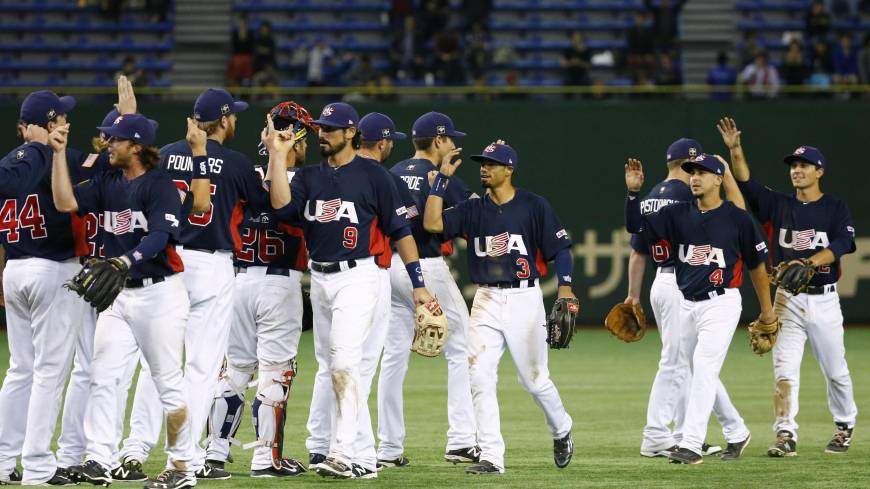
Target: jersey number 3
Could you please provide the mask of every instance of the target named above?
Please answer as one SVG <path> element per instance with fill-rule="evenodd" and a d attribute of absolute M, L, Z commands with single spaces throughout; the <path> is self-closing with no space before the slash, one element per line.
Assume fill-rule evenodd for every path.
<path fill-rule="evenodd" d="M 18 201 L 15 199 L 7 199 L 0 210 L 0 232 L 7 232 L 6 238 L 7 242 L 12 243 L 18 242 L 20 238 L 20 230 L 26 228 L 30 228 L 31 239 L 38 239 L 47 237 L 47 232 L 44 226 L 45 219 L 40 210 L 39 200 L 37 194 L 30 194 L 25 199 L 19 211 L 18 206 Z"/>

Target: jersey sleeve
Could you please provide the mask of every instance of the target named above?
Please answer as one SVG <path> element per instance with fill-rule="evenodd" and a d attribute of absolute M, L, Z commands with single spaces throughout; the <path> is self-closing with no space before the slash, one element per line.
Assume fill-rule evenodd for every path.
<path fill-rule="evenodd" d="M 102 174 L 97 174 L 92 178 L 73 186 L 73 193 L 77 203 L 78 209 L 77 213 L 83 216 L 89 213 L 97 213 L 103 210 L 102 206 L 105 181 Z"/>
<path fill-rule="evenodd" d="M 397 175 L 389 171 L 389 173 L 395 185 L 399 195 L 400 201 L 404 206 L 406 210 L 406 214 L 405 215 L 407 219 L 414 219 L 420 215 L 420 209 L 417 208 L 417 205 L 404 181 Z"/>
<path fill-rule="evenodd" d="M 464 237 L 470 234 L 472 206 L 475 199 L 469 199 L 455 206 L 443 211 L 442 216 L 443 227 L 442 236 L 444 240 L 449 240 L 459 236 Z"/>
<path fill-rule="evenodd" d="M 275 217 L 280 221 L 292 225 L 300 225 L 301 215 L 307 196 L 307 187 L 305 181 L 305 172 L 299 170 L 290 181 L 291 198 L 291 202 L 282 208 L 273 210 Z"/>
<path fill-rule="evenodd" d="M 737 218 L 738 241 L 741 258 L 750 270 L 767 261 L 769 254 L 765 239 L 760 232 L 747 212 L 735 207 L 734 211 Z"/>
<path fill-rule="evenodd" d="M 855 236 L 855 231 L 850 212 L 845 203 L 840 203 L 837 208 L 836 215 L 833 220 L 835 227 L 832 234 L 829 248 L 838 260 L 842 255 L 852 253 L 856 251 Z"/>
<path fill-rule="evenodd" d="M 374 189 L 376 195 L 377 205 L 376 213 L 380 227 L 383 233 L 395 240 L 410 234 L 410 225 L 406 216 L 406 208 L 400 196 L 397 186 L 392 177 L 383 167 L 374 167 L 374 171 L 371 172 Z"/>
<path fill-rule="evenodd" d="M 148 200 L 142 203 L 142 209 L 144 210 L 149 232 L 160 231 L 168 233 L 173 239 L 177 239 L 179 235 L 179 224 L 181 212 L 181 200 L 178 190 L 171 180 L 167 179 L 156 179 L 152 182 L 148 192 L 142 195 Z"/>
<path fill-rule="evenodd" d="M 240 180 L 240 192 L 242 197 L 246 202 L 246 207 L 258 213 L 270 210 L 269 196 L 263 185 L 260 175 L 253 169 L 247 169 L 241 171 Z"/>
<path fill-rule="evenodd" d="M 567 232 L 550 204 L 541 197 L 537 207 L 537 220 L 541 223 L 540 234 L 538 238 L 544 258 L 548 261 L 552 260 L 560 250 L 571 247 L 571 241 Z"/>
<path fill-rule="evenodd" d="M 650 254 L 648 245 L 641 234 L 637 233 L 631 235 L 630 241 L 629 243 L 632 249 L 638 253 L 646 255 Z"/>
<path fill-rule="evenodd" d="M 738 182 L 738 187 L 743 194 L 753 212 L 762 223 L 770 222 L 773 218 L 776 201 L 782 195 L 766 187 L 751 179 L 744 182 Z"/>
<path fill-rule="evenodd" d="M 21 148 L 11 162 L 0 166 L 0 195 L 7 197 L 14 197 L 22 193 L 29 192 L 43 177 L 51 168 L 53 152 L 49 146 L 38 143 L 31 143 Z"/>

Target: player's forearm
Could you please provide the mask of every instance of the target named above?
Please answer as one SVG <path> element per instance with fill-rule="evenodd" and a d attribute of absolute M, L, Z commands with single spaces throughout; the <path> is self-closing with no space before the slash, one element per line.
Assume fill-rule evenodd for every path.
<path fill-rule="evenodd" d="M 76 212 L 78 209 L 78 204 L 74 194 L 67 165 L 66 152 L 62 151 L 53 153 L 52 162 L 51 185 L 54 205 L 57 210 L 61 212 Z"/>
<path fill-rule="evenodd" d="M 814 267 L 829 265 L 835 262 L 836 258 L 835 254 L 830 248 L 826 248 L 816 253 L 809 258 L 809 260 Z"/>
<path fill-rule="evenodd" d="M 432 233 L 441 233 L 443 230 L 443 219 L 442 215 L 443 211 L 443 198 L 435 195 L 430 194 L 426 200 L 423 223 L 423 226 L 426 231 Z"/>
<path fill-rule="evenodd" d="M 194 178 L 191 182 L 191 192 L 193 195 L 193 213 L 204 213 L 209 211 L 211 202 L 210 199 L 211 195 L 210 191 L 211 183 L 209 178 Z"/>
<path fill-rule="evenodd" d="M 762 263 L 750 271 L 750 277 L 758 300 L 762 315 L 771 314 L 772 312 L 772 304 L 770 292 L 769 279 L 766 264 Z"/>
<path fill-rule="evenodd" d="M 731 169 L 736 180 L 742 182 L 749 180 L 750 176 L 750 171 L 741 145 L 738 145 L 730 149 L 731 165 Z"/>
<path fill-rule="evenodd" d="M 405 265 L 412 262 L 419 261 L 419 253 L 415 242 L 413 236 L 409 235 L 395 241 L 397 251 Z"/>
<path fill-rule="evenodd" d="M 290 204 L 291 200 L 291 193 L 288 175 L 284 163 L 286 160 L 286 153 L 281 151 L 272 151 L 269 156 L 268 175 L 270 178 L 269 190 L 270 202 L 274 209 L 280 209 Z"/>
<path fill-rule="evenodd" d="M 746 206 L 744 198 L 740 190 L 734 177 L 730 171 L 726 171 L 722 181 L 725 189 L 726 199 L 730 201 L 735 205 L 741 209 L 746 210 Z"/>
<path fill-rule="evenodd" d="M 646 257 L 643 255 L 632 250 L 629 258 L 628 273 L 628 296 L 639 300 L 642 287 L 643 276 L 645 271 Z"/>

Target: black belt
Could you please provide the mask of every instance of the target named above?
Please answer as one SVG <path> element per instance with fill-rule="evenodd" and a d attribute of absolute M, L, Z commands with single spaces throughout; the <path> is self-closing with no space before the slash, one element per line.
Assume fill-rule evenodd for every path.
<path fill-rule="evenodd" d="M 828 284 L 826 285 L 814 286 L 810 286 L 803 292 L 809 295 L 821 295 L 828 292 L 836 292 L 837 288 L 836 289 L 836 284 Z"/>
<path fill-rule="evenodd" d="M 352 259 L 345 262 L 320 263 L 312 261 L 310 265 L 311 269 L 317 272 L 322 273 L 328 274 L 335 273 L 341 271 L 342 267 L 341 268 L 342 263 L 347 263 L 347 269 L 353 268 L 357 266 L 357 261 Z"/>
<path fill-rule="evenodd" d="M 166 281 L 166 277 L 157 276 L 155 277 L 148 277 L 137 279 L 127 279 L 125 283 L 125 288 L 132 289 L 139 288 L 150 285 Z"/>
<path fill-rule="evenodd" d="M 481 284 L 482 286 L 502 289 L 525 288 L 533 287 L 537 286 L 537 279 L 530 280 L 526 280 L 511 282 L 505 282 L 487 283 Z"/>
<path fill-rule="evenodd" d="M 265 275 L 287 276 L 288 278 L 290 275 L 290 268 L 285 268 L 279 267 L 267 266 Z M 236 274 L 247 273 L 247 267 L 236 266 L 234 269 Z"/>
<path fill-rule="evenodd" d="M 183 249 L 185 250 L 189 250 L 212 254 L 216 253 L 218 251 L 224 251 L 222 250 L 218 250 L 203 248 L 199 248 L 184 246 L 182 245 Z"/>
<path fill-rule="evenodd" d="M 708 300 L 721 295 L 724 295 L 727 289 L 723 288 L 717 288 L 708 292 L 692 296 L 686 296 L 684 293 L 684 298 L 689 301 L 698 302 Z"/>

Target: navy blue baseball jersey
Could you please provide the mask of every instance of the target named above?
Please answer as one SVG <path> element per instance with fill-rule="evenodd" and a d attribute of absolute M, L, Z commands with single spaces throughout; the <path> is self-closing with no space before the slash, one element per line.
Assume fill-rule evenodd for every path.
<path fill-rule="evenodd" d="M 154 258 L 137 262 L 131 267 L 130 278 L 162 277 L 183 271 L 183 264 L 175 249 L 179 237 L 181 210 L 181 193 L 167 173 L 158 169 L 150 170 L 131 181 L 127 180 L 120 169 L 113 169 L 96 175 L 91 179 L 73 187 L 81 216 L 90 212 L 102 214 L 103 244 L 106 258 L 117 257 L 137 247 L 144 237 L 151 232 L 163 231 L 170 235 L 170 240 L 165 249 L 158 253 Z"/>
<path fill-rule="evenodd" d="M 468 243 L 468 267 L 471 281 L 478 284 L 510 283 L 522 280 L 544 277 L 547 273 L 547 263 L 561 250 L 571 246 L 571 240 L 549 203 L 543 197 L 518 188 L 513 199 L 502 205 L 495 204 L 487 194 L 481 198 L 468 199 L 443 212 L 443 235 L 447 238 L 464 237 Z"/>
<path fill-rule="evenodd" d="M 99 214 L 91 212 L 84 215 L 85 237 L 88 249 L 87 255 L 91 257 L 105 258 L 105 252 L 102 243 L 102 214 Z M 77 170 L 78 176 L 74 178 L 71 174 L 71 179 L 75 185 L 91 178 L 95 175 L 104 171 L 111 169 L 108 151 L 103 151 L 97 154 L 93 153 L 89 154 L 83 161 Z"/>
<path fill-rule="evenodd" d="M 0 196 L 4 199 L 17 196 L 30 190 L 43 178 L 46 172 L 50 172 L 53 152 L 50 146 L 39 143 L 26 143 L 15 148 L 0 160 Z"/>
<path fill-rule="evenodd" d="M 248 209 L 239 230 L 241 246 L 235 253 L 234 259 L 235 265 L 240 267 L 255 266 L 269 266 L 303 271 L 307 270 L 307 255 L 305 242 L 302 229 L 279 221 L 271 211 L 258 213 Z M 288 169 L 288 177 L 291 181 L 296 171 Z M 258 167 L 257 172 L 261 178 L 265 175 L 262 168 Z"/>
<path fill-rule="evenodd" d="M 211 211 L 204 213 L 191 215 L 183 220 L 180 238 L 180 243 L 187 247 L 211 250 L 238 250 L 242 244 L 238 228 L 244 217 L 244 207 L 250 208 L 252 212 L 268 211 L 268 195 L 250 160 L 243 154 L 225 147 L 214 140 L 208 140 L 206 145 L 208 163 L 211 175 Z M 169 172 L 178 187 L 184 190 L 189 190 L 192 177 L 192 160 L 190 146 L 184 139 L 163 147 L 160 151 L 162 168 Z"/>
<path fill-rule="evenodd" d="M 74 214 L 60 212 L 55 208 L 51 186 L 51 173 L 49 165 L 34 186 L 15 197 L 5 199 L 0 210 L 0 234 L 9 259 L 35 257 L 58 261 L 65 260 L 77 256 L 87 255 L 86 232 L 84 219 Z M 81 152 L 67 147 L 66 154 L 68 167 L 72 180 L 77 182 L 86 178 L 81 170 L 83 158 Z M 51 161 L 51 148 L 47 160 Z"/>
<path fill-rule="evenodd" d="M 401 200 L 395 183 L 387 170 L 368 159 L 357 156 L 350 162 L 334 169 L 325 162 L 301 168 L 291 182 L 292 200 L 290 204 L 275 212 L 280 220 L 302 227 L 311 259 L 318 262 L 334 262 L 382 255 L 390 250 L 387 238 L 399 239 L 410 234 L 409 222 L 406 218 L 407 211 Z"/>
<path fill-rule="evenodd" d="M 428 177 L 428 172 L 439 169 L 430 160 L 413 158 L 398 163 L 390 171 L 401 179 L 404 186 L 408 191 L 415 205 L 415 210 L 420 215 L 424 214 L 425 202 L 428 197 L 430 188 Z M 452 247 L 443 247 L 445 243 L 442 236 L 424 231 L 422 224 L 422 219 L 413 219 L 411 225 L 412 232 L 421 258 L 430 258 L 452 253 Z M 444 197 L 444 208 L 450 208 L 468 199 L 471 193 L 466 185 L 456 176 L 452 176 L 448 184 L 447 191 Z"/>
<path fill-rule="evenodd" d="M 794 196 L 773 191 L 750 179 L 745 182 L 737 182 L 750 207 L 761 223 L 772 249 L 771 264 L 802 258 L 807 258 L 826 248 L 830 248 L 836 259 L 833 264 L 817 267 L 817 272 L 809 284 L 813 285 L 823 285 L 837 282 L 841 273 L 840 256 L 856 251 L 855 231 L 850 212 L 846 204 L 842 201 L 826 194 L 814 202 L 801 202 Z"/>
<path fill-rule="evenodd" d="M 695 200 L 688 202 L 671 204 L 655 213 L 641 216 L 641 230 L 634 229 L 632 223 L 628 225 L 630 231 L 642 231 L 644 238 L 650 242 L 666 239 L 674 248 L 674 261 L 678 285 L 685 298 L 701 297 L 717 289 L 734 288 L 741 286 L 744 263 L 752 270 L 768 258 L 768 250 L 763 237 L 754 224 L 750 215 L 727 200 L 718 208 L 707 211 L 700 211 Z M 639 205 L 638 200 L 633 200 L 633 205 Z"/>
<path fill-rule="evenodd" d="M 640 201 L 641 213 L 645 215 L 656 213 L 662 208 L 674 203 L 690 201 L 694 199 L 690 188 L 684 181 L 677 179 L 661 181 Z M 647 243 L 640 234 L 633 234 L 630 241 L 630 245 L 636 252 L 651 256 L 655 267 L 674 266 L 674 263 L 669 242 L 663 239 L 653 243 Z"/>

